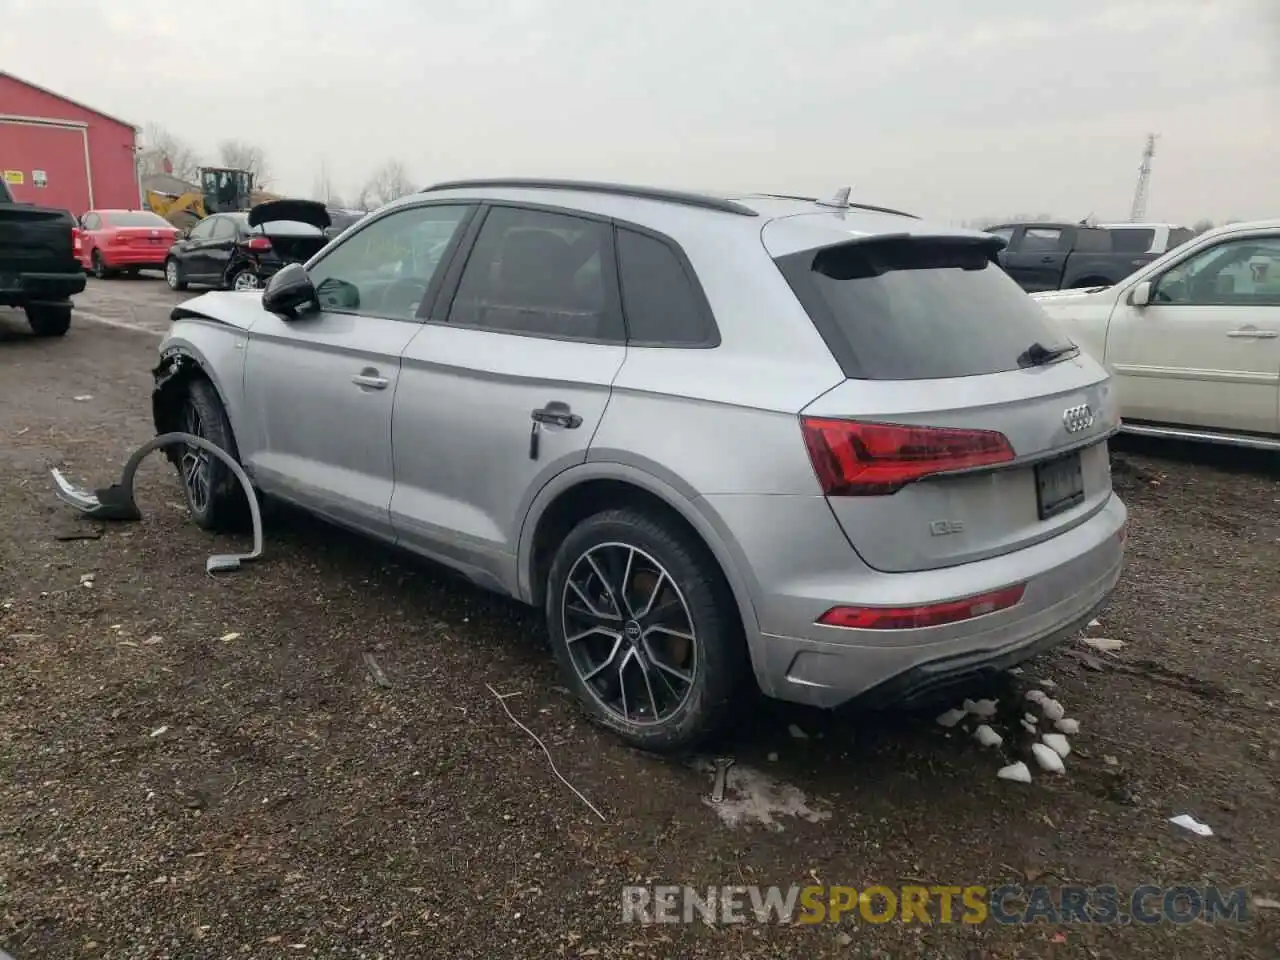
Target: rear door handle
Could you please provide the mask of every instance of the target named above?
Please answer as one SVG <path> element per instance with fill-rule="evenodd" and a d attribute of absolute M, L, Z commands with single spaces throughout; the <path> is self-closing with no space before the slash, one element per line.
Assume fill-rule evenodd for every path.
<path fill-rule="evenodd" d="M 1249 327 L 1230 331 L 1226 336 L 1234 338 L 1269 339 L 1275 339 L 1279 334 L 1274 330 L 1262 330 Z"/>
<path fill-rule="evenodd" d="M 363 389 L 383 390 L 389 385 L 389 380 L 384 377 L 378 376 L 375 371 L 369 371 L 367 370 L 352 377 L 352 382 Z"/>

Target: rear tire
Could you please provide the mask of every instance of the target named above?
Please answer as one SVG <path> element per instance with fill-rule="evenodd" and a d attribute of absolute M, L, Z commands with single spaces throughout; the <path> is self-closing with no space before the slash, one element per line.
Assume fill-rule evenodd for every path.
<path fill-rule="evenodd" d="M 36 337 L 60 337 L 67 333 L 71 324 L 72 304 L 47 304 L 29 305 L 25 307 L 25 312 L 30 328 Z"/>
<path fill-rule="evenodd" d="M 243 489 L 231 470 L 222 462 L 206 452 L 193 447 L 183 447 L 178 452 L 176 463 L 186 502 L 194 521 L 203 529 L 220 532 L 241 530 L 248 515 L 248 506 Z M 238 461 L 238 452 L 225 410 L 216 390 L 208 380 L 199 377 L 188 382 L 178 421 L 178 430 L 198 436 L 218 446 Z"/>
<path fill-rule="evenodd" d="M 110 277 L 113 273 L 107 267 L 99 251 L 95 248 L 91 254 L 91 262 L 92 274 L 96 279 L 104 280 Z"/>
<path fill-rule="evenodd" d="M 183 291 L 187 289 L 188 285 L 185 279 L 183 279 L 180 264 L 174 258 L 170 258 L 165 261 L 164 267 L 164 271 L 166 282 L 170 289 L 176 291 Z"/>
<path fill-rule="evenodd" d="M 723 731 L 749 687 L 749 664 L 736 604 L 715 558 L 698 539 L 660 514 L 626 508 L 603 511 L 579 523 L 558 546 L 548 577 L 546 613 L 551 646 L 566 683 L 575 691 L 592 719 L 635 747 L 661 753 L 689 749 Z M 607 589 L 600 575 L 612 581 Z"/>
<path fill-rule="evenodd" d="M 238 270 L 229 278 L 228 288 L 234 291 L 254 291 L 261 290 L 263 286 L 261 280 L 252 268 L 245 267 Z"/>

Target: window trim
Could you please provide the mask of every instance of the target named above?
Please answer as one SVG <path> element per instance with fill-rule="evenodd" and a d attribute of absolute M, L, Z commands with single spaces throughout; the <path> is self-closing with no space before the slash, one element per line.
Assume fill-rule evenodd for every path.
<path fill-rule="evenodd" d="M 517 201 L 494 199 L 479 202 L 481 208 L 468 234 L 465 255 L 456 257 L 450 265 L 444 288 L 434 303 L 429 315 L 422 321 L 426 324 L 507 336 L 611 346 L 627 346 L 628 332 L 622 310 L 619 284 L 617 254 L 614 242 L 614 221 L 610 217 L 577 209 Z M 604 226 L 604 247 L 601 252 L 605 261 L 612 260 L 613 270 L 602 262 L 601 277 L 605 286 L 606 308 L 616 320 L 621 333 L 619 338 L 584 337 L 511 330 L 450 321 L 448 317 L 459 289 L 461 279 L 472 256 L 481 231 L 491 212 L 498 208 L 543 213 L 593 222 Z"/>
<path fill-rule="evenodd" d="M 323 307 L 319 312 L 340 315 L 418 324 L 424 323 L 424 308 L 435 302 L 445 281 L 445 277 L 460 246 L 471 230 L 480 205 L 477 201 L 434 198 L 427 202 L 406 203 L 381 211 L 375 216 L 367 216 L 351 226 L 358 228 L 344 235 L 340 242 L 327 244 L 303 265 L 310 278 L 314 268 L 372 226 L 396 215 L 416 210 L 437 207 L 462 207 L 464 213 L 414 315 L 410 317 L 393 317 L 371 312 Z"/>
<path fill-rule="evenodd" d="M 1263 232 L 1224 237 L 1215 242 L 1202 245 L 1151 277 L 1151 307 L 1169 308 L 1173 307 L 1190 308 L 1226 308 L 1243 307 L 1251 309 L 1269 306 L 1264 304 L 1218 303 L 1213 302 L 1197 303 L 1181 301 L 1160 301 L 1155 299 L 1160 289 L 1160 284 L 1172 272 L 1187 265 L 1193 261 L 1233 244 L 1254 243 L 1269 241 L 1280 244 L 1280 232 Z"/>
<path fill-rule="evenodd" d="M 658 231 L 624 221 L 615 220 L 613 224 L 614 234 L 613 243 L 619 305 L 629 346 L 663 349 L 715 349 L 721 345 L 722 339 L 710 302 L 691 262 L 682 247 L 670 237 Z M 656 241 L 665 246 L 674 256 L 690 285 L 696 302 L 696 308 L 706 324 L 709 336 L 702 341 L 674 342 L 640 340 L 632 336 L 630 322 L 626 314 L 626 304 L 621 274 L 621 255 L 617 234 L 624 229 Z"/>

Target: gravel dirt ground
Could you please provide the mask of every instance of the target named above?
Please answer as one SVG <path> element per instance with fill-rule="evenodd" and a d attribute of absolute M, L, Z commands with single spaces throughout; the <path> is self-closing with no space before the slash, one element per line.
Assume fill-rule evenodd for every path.
<path fill-rule="evenodd" d="M 149 372 L 173 296 L 156 279 L 91 281 L 65 340 L 34 341 L 17 315 L 0 310 L 0 943 L 19 960 L 35 958 L 460 957 L 1273 958 L 1280 954 L 1280 911 L 1251 901 L 1280 900 L 1280 460 L 1205 449 L 1128 444 L 1116 452 L 1116 484 L 1131 510 L 1128 570 L 1095 635 L 1126 642 L 1116 653 L 1095 652 L 1080 641 L 1028 664 L 1003 701 L 1045 678 L 1080 727 L 1064 776 L 1038 775 L 1030 785 L 997 780 L 995 771 L 1017 753 L 1017 708 L 999 721 L 1007 747 L 992 751 L 924 716 L 810 713 L 762 703 L 718 753 L 735 758 L 726 804 L 711 805 L 706 758 L 660 759 L 635 753 L 591 727 L 559 686 L 537 616 L 416 561 L 294 514 L 272 518 L 264 560 L 216 579 L 204 574 L 204 557 L 229 545 L 187 522 L 175 473 L 155 455 L 138 483 L 144 522 L 97 527 L 54 500 L 47 471 L 56 465 L 90 487 L 114 481 L 128 452 L 150 436 Z M 866 923 L 854 912 L 838 924 L 623 924 L 622 887 L 640 884 L 1079 885 L 1249 887 L 1248 922 L 1139 925 Z M 545 742 L 560 772 L 602 812 L 603 821 L 554 776 L 537 744 L 508 717 L 502 705 Z M 1167 821 L 1186 812 L 1210 824 L 1215 835 L 1202 839 Z"/>

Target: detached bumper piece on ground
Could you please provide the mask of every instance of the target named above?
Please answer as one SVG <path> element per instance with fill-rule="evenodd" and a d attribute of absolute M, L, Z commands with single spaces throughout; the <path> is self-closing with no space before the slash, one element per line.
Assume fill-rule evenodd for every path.
<path fill-rule="evenodd" d="M 71 484 L 58 469 L 52 470 L 58 498 L 93 518 L 100 520 L 135 521 L 143 518 L 135 500 L 133 487 L 138 466 L 149 453 L 166 447 L 182 445 L 202 450 L 222 461 L 234 475 L 244 490 L 250 510 L 254 542 L 252 552 L 245 554 L 214 554 L 206 561 L 206 571 L 210 574 L 238 569 L 242 562 L 255 560 L 262 555 L 264 540 L 260 506 L 249 478 L 231 456 L 212 442 L 187 433 L 173 432 L 157 436 L 137 449 L 125 464 L 119 483 L 90 492 Z"/>

